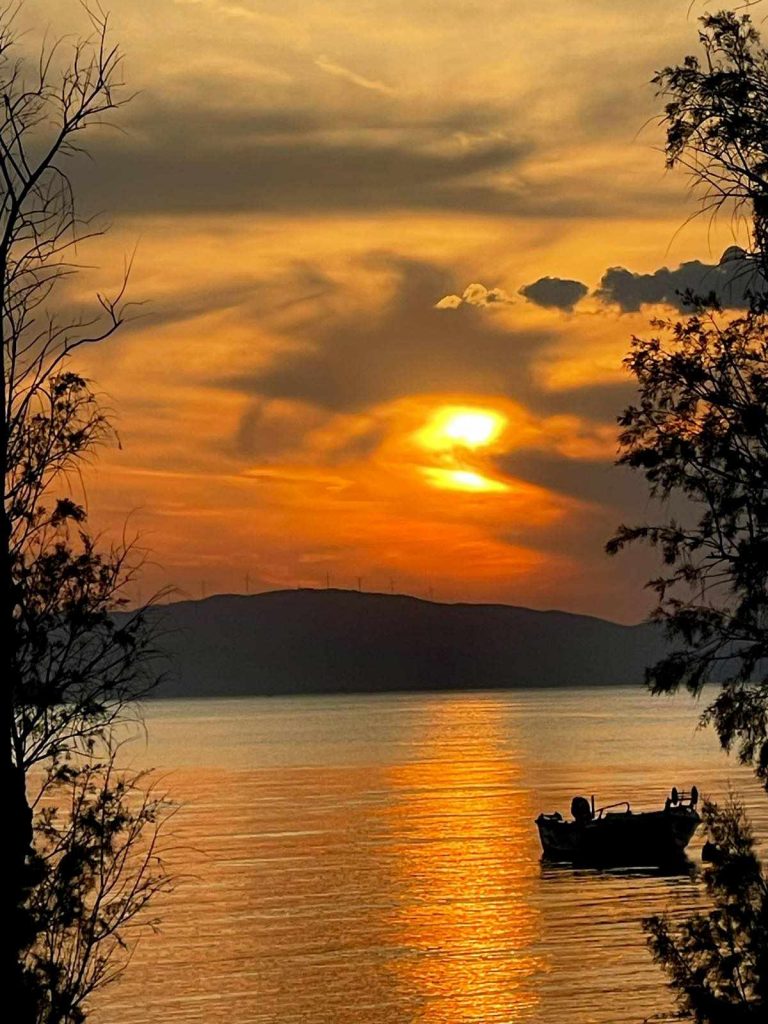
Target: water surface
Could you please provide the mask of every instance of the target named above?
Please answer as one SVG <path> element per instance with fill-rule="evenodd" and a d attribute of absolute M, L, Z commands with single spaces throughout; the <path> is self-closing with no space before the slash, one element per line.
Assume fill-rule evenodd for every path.
<path fill-rule="evenodd" d="M 574 793 L 596 794 L 599 804 L 629 798 L 637 809 L 659 806 L 673 784 L 723 798 L 730 784 L 744 795 L 761 838 L 768 837 L 768 803 L 749 774 L 720 752 L 712 734 L 696 730 L 697 711 L 687 698 L 663 699 L 629 689 L 277 698 L 153 702 L 147 709 L 148 739 L 131 744 L 133 761 L 161 767 L 166 787 L 181 804 L 166 840 L 170 867 L 181 876 L 176 891 L 161 905 L 162 931 L 143 940 L 122 980 L 97 998 L 97 1024 L 134 1024 L 157 1020 L 182 1024 L 446 1024 L 636 1022 L 671 1005 L 661 975 L 648 956 L 639 922 L 645 915 L 664 910 L 682 914 L 700 903 L 700 890 L 690 878 L 543 868 L 533 820 L 540 810 L 566 810 Z M 699 861 L 701 840 L 694 840 L 690 856 Z"/>

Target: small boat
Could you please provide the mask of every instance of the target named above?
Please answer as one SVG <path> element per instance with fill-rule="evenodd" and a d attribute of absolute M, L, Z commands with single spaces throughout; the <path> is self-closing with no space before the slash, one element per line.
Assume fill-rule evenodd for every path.
<path fill-rule="evenodd" d="M 539 815 L 536 820 L 545 860 L 569 862 L 579 865 L 646 866 L 660 867 L 680 860 L 701 819 L 696 809 L 699 795 L 694 785 L 688 794 L 673 787 L 662 810 L 635 813 L 627 801 L 595 809 L 594 795 L 590 802 L 583 796 L 574 797 L 571 804 L 572 820 L 565 820 L 559 812 Z"/>

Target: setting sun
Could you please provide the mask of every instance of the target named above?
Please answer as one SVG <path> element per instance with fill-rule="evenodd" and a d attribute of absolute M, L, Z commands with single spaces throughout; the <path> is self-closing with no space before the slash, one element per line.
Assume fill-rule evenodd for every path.
<path fill-rule="evenodd" d="M 497 439 L 507 424 L 506 417 L 494 410 L 452 406 L 440 409 L 418 436 L 422 444 L 433 449 L 443 449 L 458 445 L 469 448 L 476 448 L 488 445 Z"/>
<path fill-rule="evenodd" d="M 483 412 L 466 412 L 456 414 L 448 421 L 444 428 L 446 436 L 460 443 L 473 447 L 487 444 L 499 433 L 501 426 L 501 418 L 494 414 Z"/>

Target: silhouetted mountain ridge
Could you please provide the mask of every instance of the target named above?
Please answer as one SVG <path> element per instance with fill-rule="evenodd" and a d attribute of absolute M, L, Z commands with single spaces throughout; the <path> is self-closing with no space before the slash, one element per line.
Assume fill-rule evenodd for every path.
<path fill-rule="evenodd" d="M 197 601 L 184 601 L 150 610 L 162 631 L 161 647 L 168 660 L 168 677 L 157 690 L 159 696 L 204 696 L 471 689 L 634 684 L 642 681 L 644 669 L 660 657 L 665 646 L 659 629 L 649 625 L 626 626 L 589 616 L 496 604 L 442 604 L 408 596 L 340 590 L 300 589 L 251 595 L 219 595 Z"/>

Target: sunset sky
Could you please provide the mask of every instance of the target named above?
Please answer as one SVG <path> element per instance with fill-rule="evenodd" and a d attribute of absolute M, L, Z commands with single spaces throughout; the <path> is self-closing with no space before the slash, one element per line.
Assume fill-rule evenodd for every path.
<path fill-rule="evenodd" d="M 615 418 L 632 395 L 621 361 L 633 333 L 646 333 L 650 317 L 674 311 L 676 289 L 705 280 L 720 287 L 728 270 L 679 266 L 695 259 L 712 266 L 735 239 L 731 223 L 685 222 L 695 209 L 684 173 L 665 172 L 651 74 L 696 49 L 696 17 L 707 8 L 684 0 L 478 0 L 111 0 L 113 34 L 126 53 L 125 78 L 136 97 L 117 119 L 122 130 L 94 131 L 76 178 L 85 209 L 108 211 L 113 228 L 82 260 L 95 268 L 80 275 L 67 300 L 85 305 L 94 292 L 118 284 L 126 257 L 136 250 L 130 288 L 139 316 L 116 337 L 78 363 L 97 383 L 115 414 L 122 447 L 106 450 L 85 477 L 93 526 L 108 535 L 137 531 L 151 553 L 142 594 L 169 583 L 186 595 L 251 589 L 330 585 L 401 591 L 440 600 L 501 601 L 637 620 L 648 610 L 648 557 L 606 558 L 602 545 L 619 521 L 642 519 L 647 506 L 642 482 L 615 468 Z M 58 35 L 84 28 L 77 0 L 27 0 L 22 24 Z"/>

